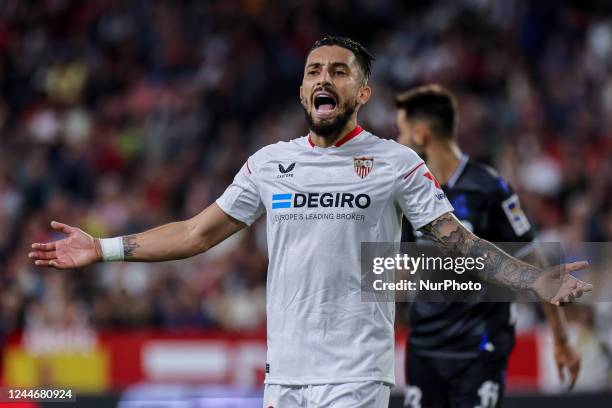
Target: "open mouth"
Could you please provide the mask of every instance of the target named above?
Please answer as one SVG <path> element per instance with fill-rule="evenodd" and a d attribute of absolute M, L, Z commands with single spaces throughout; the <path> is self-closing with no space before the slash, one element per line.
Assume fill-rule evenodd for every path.
<path fill-rule="evenodd" d="M 336 109 L 337 105 L 336 97 L 332 94 L 328 92 L 324 91 L 320 91 L 314 93 L 314 103 L 315 111 L 318 117 L 325 117 L 332 116 Z"/>

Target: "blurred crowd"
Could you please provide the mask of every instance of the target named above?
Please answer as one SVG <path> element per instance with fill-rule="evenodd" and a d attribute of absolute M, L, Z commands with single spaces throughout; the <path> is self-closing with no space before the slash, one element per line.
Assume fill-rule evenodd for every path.
<path fill-rule="evenodd" d="M 456 94 L 460 107 L 459 143 L 470 156 L 495 165 L 518 191 L 542 241 L 565 242 L 612 241 L 612 8 L 609 2 L 495 0 L 427 1 L 356 0 L 314 1 L 229 0 L 191 1 L 48 0 L 40 2 L 9 0 L 0 2 L 0 329 L 5 334 L 24 327 L 83 325 L 98 328 L 133 328 L 258 330 L 265 326 L 265 291 L 266 269 L 265 224 L 260 222 L 207 253 L 187 261 L 153 264 L 102 264 L 72 272 L 35 268 L 26 256 L 30 243 L 62 238 L 48 227 L 51 220 L 60 220 L 100 237 L 124 235 L 197 214 L 219 196 L 248 156 L 266 144 L 302 136 L 308 131 L 297 95 L 305 58 L 312 43 L 324 34 L 348 35 L 364 43 L 376 57 L 371 82 L 374 97 L 360 113 L 360 125 L 382 137 L 395 138 L 393 94 L 430 81 L 444 84 Z M 586 312 L 572 313 L 586 328 L 612 338 L 612 311 L 602 302 Z"/>

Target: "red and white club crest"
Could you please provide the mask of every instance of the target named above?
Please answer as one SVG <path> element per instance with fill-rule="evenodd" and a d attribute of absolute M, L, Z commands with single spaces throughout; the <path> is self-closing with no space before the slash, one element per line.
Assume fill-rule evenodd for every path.
<path fill-rule="evenodd" d="M 373 168 L 374 158 L 372 157 L 354 157 L 354 166 L 356 174 L 362 179 L 369 175 Z"/>

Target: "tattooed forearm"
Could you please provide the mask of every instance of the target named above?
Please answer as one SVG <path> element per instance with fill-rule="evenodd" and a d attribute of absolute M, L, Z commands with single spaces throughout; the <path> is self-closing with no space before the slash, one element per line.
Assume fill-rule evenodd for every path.
<path fill-rule="evenodd" d="M 530 289 L 540 273 L 539 269 L 509 255 L 489 242 L 479 238 L 466 229 L 452 214 L 448 213 L 421 228 L 421 232 L 437 246 L 445 255 L 477 258 L 482 256 L 485 267 L 481 270 L 474 270 L 483 280 L 498 283 L 516 290 Z"/>
<path fill-rule="evenodd" d="M 130 258 L 134 255 L 134 251 L 140 246 L 137 242 L 136 237 L 137 236 L 131 235 L 123 237 L 123 241 L 124 257 L 126 260 Z"/>

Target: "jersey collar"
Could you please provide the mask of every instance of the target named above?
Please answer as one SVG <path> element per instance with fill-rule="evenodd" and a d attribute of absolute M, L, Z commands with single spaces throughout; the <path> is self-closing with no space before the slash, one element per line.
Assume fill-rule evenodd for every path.
<path fill-rule="evenodd" d="M 357 125 L 354 129 L 339 140 L 332 146 L 337 147 L 339 147 L 346 143 L 355 137 L 363 131 L 363 128 L 359 125 Z M 308 138 L 308 142 L 310 146 L 311 147 L 315 147 L 315 146 L 309 134 Z"/>
<path fill-rule="evenodd" d="M 454 188 L 455 185 L 459 178 L 462 174 L 469 159 L 469 156 L 465 154 L 464 153 L 460 159 L 460 162 L 454 173 L 446 184 L 447 187 L 451 189 Z"/>

